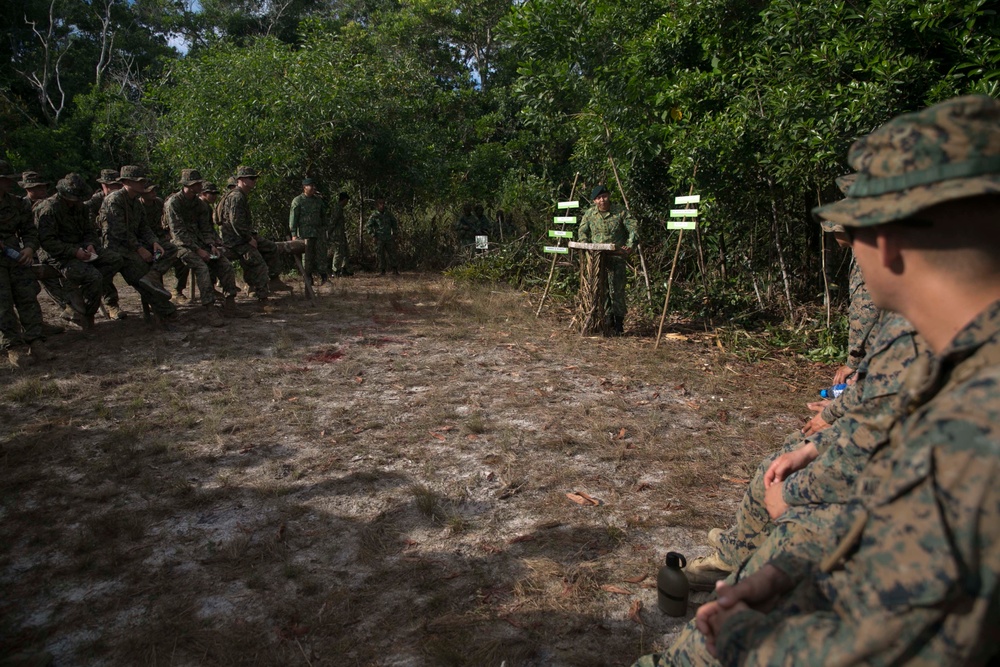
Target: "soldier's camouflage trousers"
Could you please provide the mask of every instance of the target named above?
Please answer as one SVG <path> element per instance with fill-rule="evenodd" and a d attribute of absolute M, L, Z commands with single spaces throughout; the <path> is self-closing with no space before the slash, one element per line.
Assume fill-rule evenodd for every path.
<path fill-rule="evenodd" d="M 307 275 L 314 274 L 326 275 L 328 272 L 327 265 L 327 250 L 325 238 L 321 237 L 315 238 L 305 238 L 306 246 L 304 257 L 304 270 Z"/>
<path fill-rule="evenodd" d="M 231 263 L 224 257 L 206 261 L 201 258 L 197 252 L 181 246 L 178 250 L 178 267 L 182 266 L 194 273 L 197 282 L 201 305 L 212 305 L 215 300 L 214 283 L 217 279 L 225 296 L 235 296 L 238 292 L 235 281 L 235 271 Z M 182 289 L 183 285 L 178 284 L 178 289 Z"/>
<path fill-rule="evenodd" d="M 274 242 L 262 237 L 257 237 L 257 249 L 248 244 L 241 244 L 227 249 L 227 256 L 230 261 L 238 261 L 241 266 L 244 280 L 249 287 L 252 295 L 260 298 L 268 295 L 268 283 L 271 278 L 277 278 L 280 274 L 280 267 L 277 247 Z"/>
<path fill-rule="evenodd" d="M 626 279 L 627 263 L 623 257 L 609 256 L 606 261 L 608 282 L 608 301 L 606 307 L 606 312 L 615 317 L 624 318 L 627 312 L 626 299 Z"/>
<path fill-rule="evenodd" d="M 122 262 L 120 272 L 126 282 L 138 292 L 149 305 L 153 313 L 158 316 L 168 316 L 176 312 L 176 307 L 171 303 L 169 298 L 145 286 L 140 281 L 149 271 L 154 270 L 158 272 L 161 277 L 175 264 L 177 256 L 177 248 L 172 244 L 165 242 L 161 244 L 164 252 L 161 258 L 151 263 L 147 263 L 136 251 L 127 250 L 123 251 L 117 249 L 121 256 Z"/>
<path fill-rule="evenodd" d="M 113 302 L 108 298 L 105 291 L 106 286 L 112 282 L 114 277 L 122 268 L 122 257 L 117 253 L 108 249 L 97 248 L 98 259 L 88 263 L 76 259 L 54 262 L 64 280 L 64 284 L 67 290 L 78 290 L 82 298 L 85 309 L 85 315 L 92 316 L 96 313 L 100 305 L 102 295 L 106 296 L 106 302 L 117 306 L 117 291 Z"/>
<path fill-rule="evenodd" d="M 379 271 L 383 273 L 390 269 L 394 270 L 398 269 L 395 247 L 395 239 L 377 239 L 376 244 L 376 252 L 377 264 Z"/>
<path fill-rule="evenodd" d="M 42 314 L 37 298 L 40 289 L 30 267 L 23 267 L 4 256 L 0 261 L 0 350 L 5 350 L 12 346 L 25 345 L 41 338 Z"/>
<path fill-rule="evenodd" d="M 348 244 L 346 234 L 345 226 L 342 225 L 330 230 L 328 234 L 329 244 L 329 252 L 330 260 L 328 273 L 332 274 L 343 271 L 347 264 L 348 252 Z"/>

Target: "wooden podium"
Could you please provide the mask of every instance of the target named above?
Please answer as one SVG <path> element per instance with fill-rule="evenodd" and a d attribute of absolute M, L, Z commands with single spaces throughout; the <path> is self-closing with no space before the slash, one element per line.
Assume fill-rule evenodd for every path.
<path fill-rule="evenodd" d="M 606 305 L 608 297 L 607 257 L 616 251 L 615 244 L 587 243 L 570 241 L 567 246 L 581 251 L 580 278 L 580 286 L 577 319 L 579 323 L 581 335 L 600 335 L 607 336 L 613 334 L 613 326 L 606 312 Z"/>

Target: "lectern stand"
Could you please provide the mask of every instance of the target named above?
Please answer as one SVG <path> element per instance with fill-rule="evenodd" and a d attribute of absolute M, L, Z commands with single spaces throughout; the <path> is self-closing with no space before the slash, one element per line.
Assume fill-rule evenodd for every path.
<path fill-rule="evenodd" d="M 607 258 L 617 250 L 615 244 L 587 243 L 570 241 L 567 246 L 581 251 L 580 286 L 577 320 L 580 326 L 581 335 L 601 335 L 608 336 L 613 333 L 613 326 L 608 316 L 607 309 L 608 291 Z"/>

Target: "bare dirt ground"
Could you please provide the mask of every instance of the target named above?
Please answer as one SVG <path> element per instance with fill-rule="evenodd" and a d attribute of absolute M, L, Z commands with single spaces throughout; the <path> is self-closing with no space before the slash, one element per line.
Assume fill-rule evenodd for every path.
<path fill-rule="evenodd" d="M 154 332 L 136 315 L 120 323 L 99 319 L 95 336 L 72 331 L 49 340 L 59 359 L 21 373 L 0 373 L 0 658 L 25 650 L 47 650 L 59 665 L 623 665 L 666 644 L 707 596 L 693 595 L 686 620 L 666 617 L 656 607 L 655 574 L 668 549 L 693 557 L 706 553 L 705 530 L 728 523 L 756 463 L 805 417 L 804 403 L 833 371 L 788 357 L 750 364 L 716 347 L 707 335 L 665 341 L 655 352 L 651 336 L 584 339 L 567 328 L 567 312 L 554 307 L 539 320 L 524 293 L 459 285 L 437 275 L 405 274 L 395 279 L 359 275 L 323 287 L 315 304 L 298 297 L 278 300 L 275 309 L 213 330 L 191 315 L 174 331 Z M 566 495 L 579 490 L 600 501 L 598 506 L 575 504 Z"/>

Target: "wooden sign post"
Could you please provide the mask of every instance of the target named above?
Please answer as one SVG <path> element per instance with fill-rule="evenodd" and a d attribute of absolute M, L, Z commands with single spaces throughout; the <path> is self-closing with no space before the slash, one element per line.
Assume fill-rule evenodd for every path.
<path fill-rule="evenodd" d="M 670 209 L 670 218 L 666 225 L 668 230 L 677 229 L 678 233 L 677 243 L 668 280 L 666 294 L 654 349 L 658 349 L 667 310 L 684 230 L 694 230 L 697 226 L 699 212 L 697 208 L 691 208 L 691 205 L 700 204 L 700 195 L 676 196 L 673 204 L 677 206 L 684 205 L 684 209 Z"/>
<path fill-rule="evenodd" d="M 574 235 L 574 231 L 565 229 L 565 225 L 577 223 L 577 216 L 555 216 L 552 221 L 559 226 L 559 230 L 548 230 L 548 238 L 556 238 L 555 245 L 547 245 L 543 247 L 543 252 L 552 254 L 552 260 L 547 281 L 535 317 L 539 316 L 551 284 L 558 256 L 569 254 L 569 249 L 561 245 L 562 239 L 571 240 Z M 557 210 L 564 211 L 579 208 L 579 201 L 563 201 L 557 203 Z M 579 175 L 578 173 L 574 179 L 570 194 L 571 200 L 575 193 L 576 180 Z"/>

